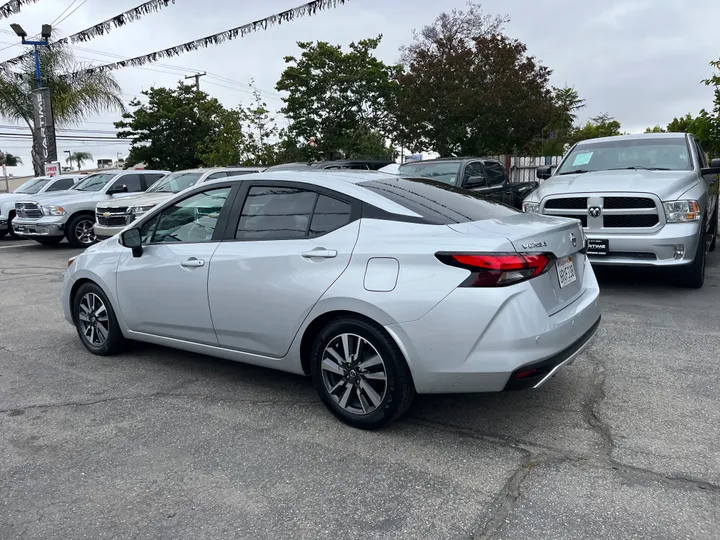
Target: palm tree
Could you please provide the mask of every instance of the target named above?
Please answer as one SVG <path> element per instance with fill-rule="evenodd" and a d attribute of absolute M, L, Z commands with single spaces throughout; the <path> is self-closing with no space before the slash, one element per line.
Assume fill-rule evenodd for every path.
<path fill-rule="evenodd" d="M 50 87 L 53 114 L 56 125 L 60 127 L 79 123 L 91 115 L 110 110 L 126 111 L 121 96 L 121 88 L 111 73 L 104 71 L 88 71 L 89 65 L 76 62 L 72 51 L 68 46 L 55 45 L 50 48 L 41 48 L 40 59 L 43 86 Z M 0 117 L 14 122 L 24 121 L 32 131 L 34 119 L 30 91 L 37 87 L 33 54 L 28 56 L 23 61 L 18 72 L 13 72 L 0 70 Z M 43 166 L 33 151 L 33 164 L 36 175 L 43 175 Z"/>
<path fill-rule="evenodd" d="M 9 167 L 13 167 L 15 166 L 22 165 L 23 163 L 21 158 L 17 156 L 8 153 L 4 154 L 1 150 L 0 152 L 0 165 L 5 165 Z"/>
<path fill-rule="evenodd" d="M 85 152 L 79 151 L 81 152 L 75 152 L 70 154 L 66 160 L 66 163 L 70 163 L 74 162 L 77 163 L 78 171 L 80 170 L 84 161 L 93 159 L 93 156 L 89 152 Z"/>

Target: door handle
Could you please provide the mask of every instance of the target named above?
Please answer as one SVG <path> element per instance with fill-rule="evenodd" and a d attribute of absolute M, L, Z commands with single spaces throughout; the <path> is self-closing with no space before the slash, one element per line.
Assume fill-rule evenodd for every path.
<path fill-rule="evenodd" d="M 188 268 L 191 268 L 202 267 L 205 265 L 205 261 L 201 259 L 197 259 L 193 257 L 192 257 L 182 262 L 181 261 L 181 266 Z"/>
<path fill-rule="evenodd" d="M 322 248 L 317 248 L 312 250 L 301 253 L 302 257 L 310 259 L 315 258 L 333 258 L 337 257 L 338 252 L 335 250 L 329 250 Z"/>

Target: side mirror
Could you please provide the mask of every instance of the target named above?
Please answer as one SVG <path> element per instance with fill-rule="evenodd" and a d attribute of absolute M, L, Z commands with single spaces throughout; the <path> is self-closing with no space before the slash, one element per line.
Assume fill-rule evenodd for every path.
<path fill-rule="evenodd" d="M 539 179 L 544 180 L 550 178 L 552 175 L 552 167 L 550 166 L 539 166 L 536 171 L 536 177 Z"/>
<path fill-rule="evenodd" d="M 483 176 L 470 176 L 467 180 L 465 185 L 468 187 L 485 187 L 487 184 L 486 178 Z"/>
<path fill-rule="evenodd" d="M 716 158 L 711 160 L 710 167 L 700 169 L 702 175 L 707 175 L 720 174 L 720 158 Z"/>
<path fill-rule="evenodd" d="M 132 248 L 133 257 L 140 257 L 143 252 L 142 241 L 139 230 L 136 228 L 131 228 L 121 233 L 120 240 L 121 240 L 121 244 L 128 248 Z"/>
<path fill-rule="evenodd" d="M 117 185 L 110 188 L 106 193 L 110 195 L 118 193 L 127 193 L 128 191 L 127 185 L 122 184 L 124 185 Z"/>

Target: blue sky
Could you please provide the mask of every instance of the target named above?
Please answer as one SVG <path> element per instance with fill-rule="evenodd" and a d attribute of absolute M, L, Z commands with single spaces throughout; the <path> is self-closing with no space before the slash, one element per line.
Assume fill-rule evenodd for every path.
<path fill-rule="evenodd" d="M 606 112 L 616 117 L 628 132 L 642 131 L 647 125 L 666 124 L 675 116 L 712 107 L 712 92 L 699 81 L 712 73 L 708 61 L 720 57 L 718 31 L 720 4 L 717 0 L 695 0 L 692 5 L 678 0 L 543 0 L 489 0 L 482 3 L 486 13 L 509 15 L 510 20 L 505 33 L 526 43 L 529 53 L 553 70 L 552 84 L 574 86 L 587 101 L 587 108 L 581 112 L 580 120 Z M 348 0 L 346 5 L 214 47 L 163 60 L 144 69 L 128 68 L 115 72 L 127 101 L 151 86 L 173 86 L 194 68 L 211 74 L 201 79 L 201 87 L 230 107 L 249 102 L 248 80 L 253 77 L 271 108 L 278 109 L 283 105 L 273 88 L 284 67 L 283 57 L 297 53 L 296 41 L 323 40 L 342 45 L 382 33 L 384 38 L 378 55 L 387 62 L 398 61 L 400 46 L 411 42 L 413 30 L 431 22 L 439 12 L 464 7 L 464 0 Z M 134 23 L 76 47 L 78 61 L 104 63 L 147 53 L 246 23 L 300 4 L 304 0 L 265 0 L 261 2 L 240 2 L 236 0 L 176 0 L 175 4 Z M 57 28 L 62 36 L 71 34 L 138 4 L 141 0 L 87 0 Z M 36 4 L 24 7 L 19 15 L 0 21 L 0 30 L 10 31 L 9 24 L 18 21 L 30 34 L 57 17 L 73 0 L 39 0 Z M 59 155 L 65 150 L 88 150 L 97 158 L 127 153 L 127 145 L 94 143 L 59 143 Z M 29 144 L 0 138 L 0 149 L 22 156 L 27 166 L 10 170 L 16 175 L 30 172 Z M 23 51 L 14 35 L 0 31 L 0 55 L 0 62 Z M 118 114 L 105 114 L 75 128 L 110 130 Z"/>

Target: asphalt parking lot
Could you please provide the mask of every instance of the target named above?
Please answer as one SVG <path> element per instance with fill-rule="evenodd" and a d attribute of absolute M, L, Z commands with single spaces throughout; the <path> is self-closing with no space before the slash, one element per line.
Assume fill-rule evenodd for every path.
<path fill-rule="evenodd" d="M 119 357 L 99 358 L 88 354 L 60 313 L 59 294 L 67 259 L 78 252 L 67 245 L 49 246 L 0 238 L 0 538 L 87 539 L 124 538 L 211 539 L 232 538 L 315 539 L 364 538 L 641 539 L 720 538 L 720 251 L 710 255 L 705 287 L 697 292 L 677 288 L 646 272 L 601 272 L 603 323 L 592 349 L 538 391 L 505 394 L 420 397 L 406 418 L 379 432 L 364 432 L 345 427 L 325 412 L 308 379 L 138 343 Z"/>

